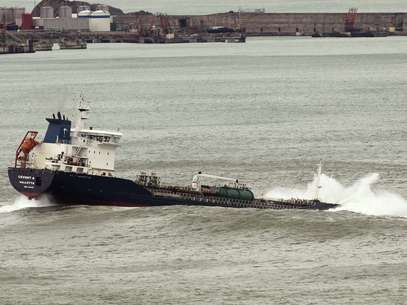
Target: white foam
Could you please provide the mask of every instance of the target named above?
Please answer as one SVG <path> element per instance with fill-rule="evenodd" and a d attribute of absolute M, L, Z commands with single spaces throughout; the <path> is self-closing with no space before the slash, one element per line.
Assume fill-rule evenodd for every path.
<path fill-rule="evenodd" d="M 11 212 L 28 208 L 34 208 L 51 206 L 53 205 L 49 198 L 48 197 L 44 195 L 37 199 L 31 199 L 31 200 L 26 197 L 22 195 L 15 199 L 14 203 L 9 205 L 0 206 L 0 213 L 7 213 Z"/>
<path fill-rule="evenodd" d="M 345 210 L 369 215 L 382 216 L 392 216 L 407 217 L 407 200 L 398 194 L 382 190 L 376 190 L 372 188 L 379 180 L 379 176 L 376 172 L 365 176 L 354 183 L 350 186 L 344 186 L 335 179 L 326 175 L 322 174 L 320 182 L 321 188 L 319 194 L 319 199 L 324 202 L 337 203 L 342 205 L 334 211 Z M 265 199 L 278 198 L 284 199 L 295 198 L 311 199 L 315 197 L 316 191 L 317 177 L 314 177 L 314 179 L 305 189 L 285 188 L 275 188 L 265 194 Z"/>

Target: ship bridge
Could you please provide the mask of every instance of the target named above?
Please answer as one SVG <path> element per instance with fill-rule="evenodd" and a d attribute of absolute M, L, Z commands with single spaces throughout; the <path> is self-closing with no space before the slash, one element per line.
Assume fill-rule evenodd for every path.
<path fill-rule="evenodd" d="M 71 129 L 71 121 L 64 116 L 58 113 L 57 117 L 47 118 L 49 124 L 47 132 L 43 141 L 32 150 L 30 166 L 34 168 L 77 173 L 85 173 L 93 175 L 109 176 L 113 176 L 115 165 L 115 153 L 116 149 L 119 145 L 122 133 L 118 131 L 111 131 L 95 129 L 92 127 L 86 127 L 88 108 L 80 105 L 78 118 L 75 127 Z"/>
<path fill-rule="evenodd" d="M 118 146 L 123 133 L 101 130 L 96 130 L 92 128 L 79 130 L 77 134 L 74 127 L 71 131 L 71 135 L 75 140 L 76 135 L 76 144 L 85 143 L 91 143 L 95 142 L 99 145 L 113 145 Z"/>

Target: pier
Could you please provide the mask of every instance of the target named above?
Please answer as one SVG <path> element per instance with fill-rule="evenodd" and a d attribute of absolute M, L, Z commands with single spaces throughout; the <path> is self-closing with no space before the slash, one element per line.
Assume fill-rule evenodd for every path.
<path fill-rule="evenodd" d="M 34 52 L 33 43 L 31 39 L 24 39 L 26 38 L 19 36 L 21 35 L 16 35 L 7 31 L 3 30 L 0 29 L 0 54 L 4 54 L 25 53 L 32 53 Z"/>

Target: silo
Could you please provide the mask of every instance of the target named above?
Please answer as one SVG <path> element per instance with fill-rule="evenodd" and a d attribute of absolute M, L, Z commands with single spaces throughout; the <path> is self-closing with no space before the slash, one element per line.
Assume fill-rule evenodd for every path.
<path fill-rule="evenodd" d="M 45 7 L 41 7 L 40 12 L 40 18 L 54 18 L 54 11 L 53 7 L 47 6 L 43 6 Z"/>
<path fill-rule="evenodd" d="M 61 6 L 59 9 L 59 17 L 62 18 L 72 18 L 72 8 L 68 6 Z"/>

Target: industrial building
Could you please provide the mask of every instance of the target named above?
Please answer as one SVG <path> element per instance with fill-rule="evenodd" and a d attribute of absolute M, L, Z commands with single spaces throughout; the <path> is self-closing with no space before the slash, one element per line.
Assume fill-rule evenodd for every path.
<path fill-rule="evenodd" d="M 12 24 L 18 26 L 16 27 L 21 27 L 22 23 L 23 14 L 25 13 L 25 8 L 12 8 L 0 7 L 0 27 L 5 27 Z"/>
<path fill-rule="evenodd" d="M 72 15 L 72 11 L 71 7 L 67 6 L 61 6 L 59 9 L 59 16 L 55 17 L 54 9 L 51 7 L 41 7 L 40 13 L 40 17 L 34 18 L 34 23 L 35 27 L 46 30 L 57 31 L 73 31 L 71 30 L 80 31 L 89 31 L 89 23 L 85 20 L 79 19 Z"/>
<path fill-rule="evenodd" d="M 58 16 L 56 16 L 53 7 L 41 7 L 40 13 L 40 17 L 34 18 L 34 24 L 36 28 L 53 31 L 81 31 L 102 32 L 106 32 L 110 31 L 111 25 L 111 17 L 108 11 L 101 10 L 91 11 L 88 7 L 82 6 L 78 14 L 72 14 L 72 8 L 68 6 L 61 6 L 59 9 Z"/>

